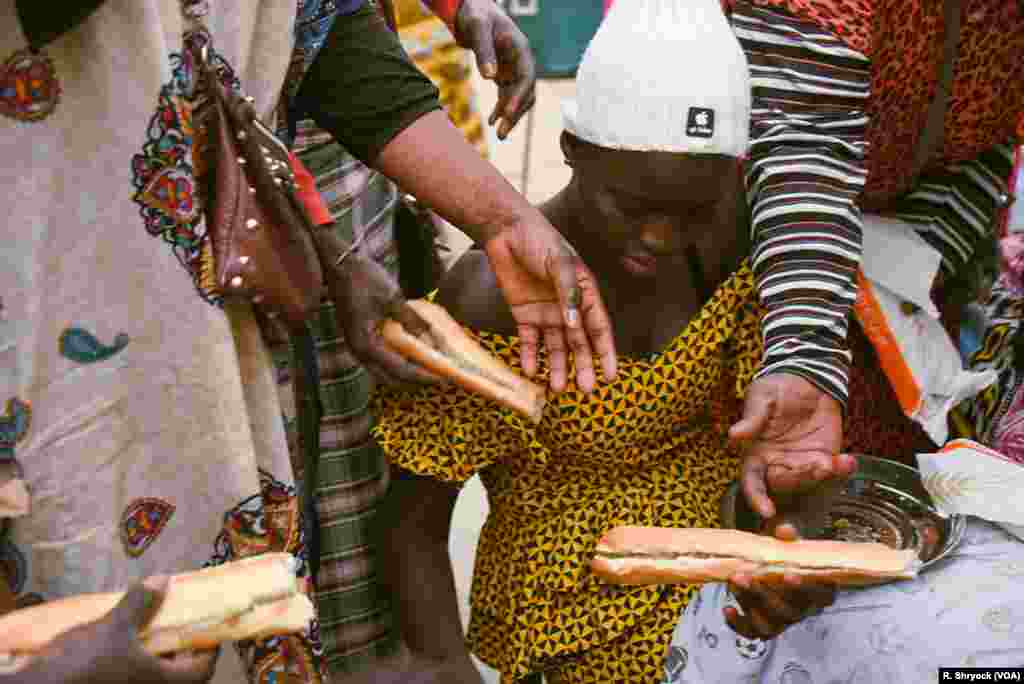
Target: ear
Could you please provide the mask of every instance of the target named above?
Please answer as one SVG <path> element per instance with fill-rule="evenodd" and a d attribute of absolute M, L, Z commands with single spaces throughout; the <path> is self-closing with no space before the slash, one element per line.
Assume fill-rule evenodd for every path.
<path fill-rule="evenodd" d="M 566 163 L 569 167 L 574 167 L 574 165 L 579 147 L 579 141 L 572 134 L 567 131 L 563 131 L 560 137 L 560 145 L 564 155 Z"/>

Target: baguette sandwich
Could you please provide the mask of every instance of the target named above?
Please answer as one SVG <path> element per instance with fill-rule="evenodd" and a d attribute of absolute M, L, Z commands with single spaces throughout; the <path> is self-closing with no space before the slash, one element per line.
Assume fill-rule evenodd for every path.
<path fill-rule="evenodd" d="M 598 544 L 591 568 L 598 577 L 610 583 L 630 585 L 721 582 L 739 572 L 748 573 L 758 578 L 780 581 L 785 573 L 815 578 L 845 586 L 865 585 L 915 577 L 921 564 L 913 549 L 896 550 L 882 544 L 815 540 L 783 541 L 770 537 L 735 530 L 715 529 L 679 529 L 648 527 L 619 527 L 609 531 Z"/>
<path fill-rule="evenodd" d="M 399 353 L 436 374 L 450 379 L 467 391 L 478 394 L 522 414 L 535 423 L 539 422 L 546 400 L 544 388 L 519 375 L 501 361 L 484 350 L 443 307 L 425 300 L 412 300 L 407 302 L 429 326 L 429 331 L 419 336 L 411 335 L 397 320 L 389 319 L 381 326 L 381 334 L 386 343 Z"/>
<path fill-rule="evenodd" d="M 270 553 L 170 577 L 164 600 L 154 617 L 139 635 L 144 647 L 152 654 L 159 655 L 180 651 L 212 649 L 221 643 L 263 638 L 299 632 L 307 628 L 314 616 L 313 603 L 300 591 L 295 571 L 295 559 L 288 553 Z M 0 665 L 18 662 L 23 666 L 35 654 L 41 651 L 60 635 L 75 627 L 102 619 L 121 601 L 125 591 L 82 595 L 45 603 L 9 613 L 0 619 Z"/>

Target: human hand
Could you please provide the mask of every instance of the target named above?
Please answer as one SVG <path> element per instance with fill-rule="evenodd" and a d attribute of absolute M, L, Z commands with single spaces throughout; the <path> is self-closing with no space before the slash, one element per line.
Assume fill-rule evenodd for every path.
<path fill-rule="evenodd" d="M 125 682 L 144 682 L 148 684 L 201 684 L 212 679 L 219 651 L 175 654 L 165 657 L 151 655 L 143 647 L 139 634 L 157 612 L 164 598 L 168 581 L 167 577 L 154 577 L 131 589 L 110 613 L 101 620 L 72 629 L 60 636 L 26 671 L 26 681 L 55 681 L 70 684 L 121 684 Z"/>
<path fill-rule="evenodd" d="M 586 393 L 592 392 L 597 381 L 592 360 L 595 353 L 600 356 L 604 381 L 611 381 L 617 373 L 617 359 L 611 325 L 595 279 L 571 246 L 536 209 L 530 208 L 517 222 L 500 230 L 484 241 L 483 245 L 504 297 L 516 322 L 521 348 L 522 367 L 527 376 L 533 377 L 537 370 L 537 351 L 542 338 L 548 355 L 551 388 L 558 393 L 565 388 L 568 368 L 567 352 L 570 348 L 574 352 L 577 386 Z"/>
<path fill-rule="evenodd" d="M 829 501 L 842 486 L 844 480 L 856 470 L 856 461 L 852 456 L 839 453 L 842 445 L 842 412 L 838 401 L 798 375 L 780 373 L 756 379 L 749 388 L 744 403 L 743 417 L 730 430 L 729 437 L 745 446 L 741 476 L 741 488 L 753 511 L 766 521 L 765 530 L 784 539 L 794 539 L 802 528 L 805 533 L 816 530 L 823 521 Z"/>
<path fill-rule="evenodd" d="M 429 326 L 406 302 L 398 283 L 385 269 L 370 258 L 354 253 L 345 258 L 341 265 L 335 265 L 340 250 L 333 250 L 324 245 L 324 240 L 318 240 L 329 295 L 334 303 L 337 323 L 344 332 L 346 342 L 365 368 L 379 381 L 386 384 L 425 384 L 438 382 L 439 378 L 391 349 L 380 335 L 380 326 L 388 317 L 397 320 L 410 334 L 418 335 L 429 330 Z"/>
<path fill-rule="evenodd" d="M 500 139 L 504 140 L 520 119 L 535 103 L 536 65 L 528 40 L 515 23 L 494 0 L 462 0 L 454 25 L 455 38 L 459 45 L 474 52 L 481 76 L 497 83 L 499 94 L 497 103 L 488 120 L 492 126 L 500 120 L 497 134 Z"/>
<path fill-rule="evenodd" d="M 748 573 L 739 573 L 730 579 L 729 588 L 742 608 L 742 612 L 731 606 L 724 608 L 725 620 L 733 630 L 749 639 L 770 639 L 776 637 L 791 625 L 819 612 L 834 602 L 836 591 L 834 584 L 802 577 L 788 572 L 781 582 L 755 578 Z"/>

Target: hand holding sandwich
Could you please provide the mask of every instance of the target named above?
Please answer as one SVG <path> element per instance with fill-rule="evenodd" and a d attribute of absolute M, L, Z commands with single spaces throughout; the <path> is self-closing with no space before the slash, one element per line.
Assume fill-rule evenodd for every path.
<path fill-rule="evenodd" d="M 330 226 L 314 230 L 315 245 L 322 263 L 328 266 L 325 270 L 326 286 L 335 305 L 337 323 L 344 332 L 347 343 L 365 367 L 377 380 L 386 384 L 416 384 L 436 382 L 436 377 L 389 348 L 380 337 L 379 330 L 382 323 L 390 317 L 396 318 L 415 335 L 423 332 L 427 327 L 414 310 L 407 306 L 398 283 L 384 268 L 367 256 L 351 249 L 350 245 L 341 240 Z"/>
<path fill-rule="evenodd" d="M 834 602 L 836 593 L 836 585 L 813 578 L 805 578 L 790 573 L 785 576 L 782 584 L 772 581 L 766 581 L 740 572 L 730 580 L 729 587 L 742 608 L 742 612 L 731 606 L 724 607 L 726 621 L 734 631 L 750 639 L 770 639 L 778 636 L 789 627 L 819 612 Z"/>
<path fill-rule="evenodd" d="M 731 438 L 744 444 L 745 450 L 741 477 L 741 489 L 751 507 L 765 522 L 763 533 L 792 541 L 816 530 L 823 522 L 829 501 L 856 468 L 856 460 L 851 456 L 839 453 L 842 445 L 842 415 L 840 405 L 830 396 L 799 376 L 781 373 L 760 378 L 750 385 L 745 401 L 743 417 L 730 431 Z M 787 574 L 779 584 L 739 572 L 730 579 L 730 588 L 742 608 L 742 613 L 731 606 L 725 609 L 726 620 L 735 631 L 749 638 L 774 638 L 790 626 L 820 611 L 835 600 L 835 585 L 818 579 Z"/>
<path fill-rule="evenodd" d="M 144 682 L 148 684 L 201 684 L 212 679 L 218 654 L 217 650 L 198 653 L 180 653 L 168 657 L 152 656 L 143 647 L 139 634 L 157 612 L 164 598 L 169 579 L 153 577 L 131 589 L 109 614 L 100 620 L 73 629 L 61 635 L 25 669 L 10 675 L 0 675 L 0 684 L 17 684 L 32 682 L 58 682 L 62 684 L 112 684 L 126 682 Z"/>
<path fill-rule="evenodd" d="M 678 528 L 647 526 L 617 526 L 606 532 L 596 544 L 591 569 L 599 580 L 618 585 L 702 584 L 712 582 L 729 582 L 743 610 L 743 615 L 731 608 L 725 611 L 726 620 L 739 633 L 756 638 L 770 638 L 779 634 L 789 625 L 801 620 L 830 604 L 834 598 L 835 586 L 862 586 L 915 577 L 920 566 L 915 549 L 895 549 L 883 544 L 824 540 L 782 540 L 741 530 L 717 528 Z"/>

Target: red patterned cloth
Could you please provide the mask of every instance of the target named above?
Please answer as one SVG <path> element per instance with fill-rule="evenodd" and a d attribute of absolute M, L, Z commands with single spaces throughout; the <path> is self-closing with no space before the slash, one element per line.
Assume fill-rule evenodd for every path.
<path fill-rule="evenodd" d="M 915 152 L 932 101 L 939 87 L 938 77 L 943 56 L 943 3 L 930 0 L 751 0 L 753 5 L 783 11 L 802 20 L 810 21 L 871 60 L 871 94 L 867 108 L 871 118 L 867 136 L 871 151 L 867 158 L 868 176 L 862 207 L 877 210 L 912 188 Z M 1006 0 L 964 0 L 956 66 L 944 124 L 945 140 L 931 168 L 976 158 L 986 150 L 1024 134 L 1024 16 L 1021 3 Z M 730 7 L 735 0 L 725 0 Z"/>
<path fill-rule="evenodd" d="M 936 451 L 937 447 L 918 424 L 906 417 L 901 408 L 894 392 L 881 368 L 873 348 L 858 325 L 854 322 L 850 327 L 848 339 L 853 358 L 850 374 L 849 397 L 846 420 L 844 427 L 844 451 L 851 453 L 858 453 L 897 460 L 914 466 L 916 453 L 928 453 Z"/>

